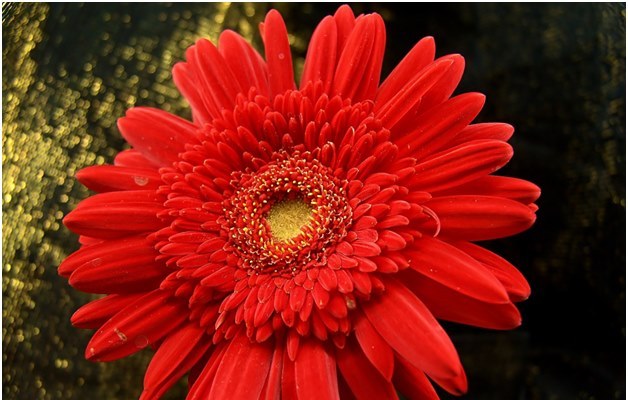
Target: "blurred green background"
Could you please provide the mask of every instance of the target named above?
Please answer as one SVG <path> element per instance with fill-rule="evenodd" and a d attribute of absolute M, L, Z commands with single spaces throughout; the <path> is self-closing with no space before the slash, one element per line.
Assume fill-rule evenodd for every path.
<path fill-rule="evenodd" d="M 517 331 L 495 332 L 445 323 L 459 351 L 470 380 L 470 399 L 616 399 L 625 398 L 625 25 L 624 3 L 533 4 L 360 4 L 353 5 L 356 13 L 377 11 L 386 19 L 388 37 L 384 73 L 389 72 L 418 39 L 429 34 L 436 38 L 438 55 L 462 52 L 468 63 L 459 91 L 481 91 L 488 96 L 480 121 L 505 121 L 515 125 L 515 157 L 502 173 L 531 180 L 543 188 L 537 225 L 523 235 L 487 244 L 522 269 L 533 289 L 532 297 L 521 305 L 524 323 Z M 171 81 L 171 66 L 184 57 L 184 50 L 199 37 L 216 38 L 221 29 L 232 28 L 259 45 L 257 25 L 271 6 L 280 9 L 287 23 L 297 68 L 301 66 L 309 38 L 317 22 L 339 6 L 331 3 L 55 4 L 3 3 L 2 135 L 3 153 L 3 395 L 5 399 L 125 399 L 138 397 L 150 351 L 112 363 L 91 364 L 81 356 L 91 332 L 75 330 L 68 321 L 74 310 L 91 298 L 72 289 L 56 273 L 56 265 L 77 247 L 77 238 L 61 225 L 61 218 L 88 194 L 72 177 L 83 166 L 108 162 L 125 146 L 114 121 L 133 105 L 155 106 L 183 116 L 190 113 Z M 181 384 L 167 398 L 182 398 L 185 389 Z"/>

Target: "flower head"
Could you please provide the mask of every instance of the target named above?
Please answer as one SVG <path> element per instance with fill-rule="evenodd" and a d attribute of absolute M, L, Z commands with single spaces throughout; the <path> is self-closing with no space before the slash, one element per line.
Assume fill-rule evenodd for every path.
<path fill-rule="evenodd" d="M 81 202 L 64 220 L 67 227 L 81 236 L 82 247 L 63 262 L 58 271 L 78 290 L 107 295 L 79 309 L 71 320 L 76 327 L 98 329 L 86 349 L 87 359 L 106 362 L 130 355 L 149 345 L 157 350 L 145 374 L 143 399 L 157 398 L 189 371 L 189 398 L 279 399 L 396 398 L 396 389 L 412 398 L 437 398 L 429 379 L 453 394 L 466 392 L 466 380 L 458 355 L 437 319 L 496 329 L 515 328 L 521 319 L 513 303 L 529 296 L 529 286 L 519 272 L 505 260 L 472 242 L 509 236 L 527 229 L 534 221 L 539 188 L 524 180 L 491 175 L 510 160 L 512 126 L 500 123 L 471 123 L 483 107 L 484 96 L 473 92 L 451 97 L 462 75 L 464 60 L 456 54 L 435 59 L 433 38 L 422 39 L 380 85 L 380 74 L 385 44 L 384 23 L 378 14 L 356 16 L 344 5 L 320 23 L 311 40 L 299 89 L 296 85 L 285 25 L 277 11 L 270 11 L 260 29 L 264 40 L 265 60 L 235 32 L 223 32 L 217 47 L 202 38 L 185 53 L 187 61 L 176 65 L 173 74 L 176 85 L 191 105 L 193 122 L 156 109 L 135 107 L 118 121 L 119 130 L 133 148 L 120 153 L 112 165 L 89 167 L 79 172 L 78 179 L 97 194 Z"/>

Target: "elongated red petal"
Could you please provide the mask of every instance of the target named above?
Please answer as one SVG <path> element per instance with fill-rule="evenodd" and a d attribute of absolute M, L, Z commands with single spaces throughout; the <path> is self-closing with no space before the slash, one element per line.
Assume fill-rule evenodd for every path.
<path fill-rule="evenodd" d="M 484 302 L 454 290 L 413 271 L 403 271 L 403 281 L 427 306 L 436 318 L 459 323 L 490 329 L 504 330 L 517 328 L 521 323 L 521 315 L 515 306 L 510 302 L 498 304 Z"/>
<path fill-rule="evenodd" d="M 379 101 L 376 105 L 376 114 L 381 120 L 385 127 L 392 127 L 408 113 L 421 103 L 423 97 L 442 77 L 451 66 L 453 61 L 445 60 L 444 61 L 433 63 L 413 79 L 409 81 L 396 92 L 387 102 Z"/>
<path fill-rule="evenodd" d="M 359 399 L 370 400 L 393 399 L 398 399 L 393 385 L 378 372 L 362 352 L 355 339 L 351 338 L 346 342 L 345 348 L 337 352 L 336 358 L 340 372 L 353 393 Z"/>
<path fill-rule="evenodd" d="M 441 235 L 455 239 L 459 239 L 471 241 L 488 240 L 510 236 L 528 229 L 534 222 L 536 217 L 532 209 L 513 200 L 495 197 L 484 196 L 460 195 L 434 198 L 425 204 L 439 216 L 441 228 Z"/>
<path fill-rule="evenodd" d="M 410 267 L 425 276 L 449 288 L 481 301 L 492 303 L 505 303 L 509 301 L 507 293 L 502 285 L 489 270 L 466 253 L 447 243 L 435 238 L 423 237 L 413 243 L 412 249 L 407 252 L 407 256 L 410 260 Z"/>
<path fill-rule="evenodd" d="M 494 172 L 506 164 L 512 156 L 513 152 L 511 146 L 504 142 L 489 140 L 479 140 L 460 145 L 447 150 L 434 157 L 428 159 L 414 167 L 416 172 L 408 186 L 421 191 L 434 192 L 457 186 Z"/>
<path fill-rule="evenodd" d="M 196 322 L 192 322 L 179 329 L 171 335 L 166 338 L 153 357 L 146 371 L 144 381 L 144 389 L 140 399 L 145 400 L 159 398 L 174 384 L 194 366 L 205 354 L 211 345 L 211 341 L 205 333 L 205 329 L 198 326 Z"/>
<path fill-rule="evenodd" d="M 108 241 L 79 250 L 80 255 L 69 260 L 74 263 L 84 261 L 72 273 L 69 280 L 70 285 L 82 291 L 89 293 L 129 293 L 146 292 L 159 287 L 159 283 L 171 272 L 163 263 L 155 260 L 159 255 L 150 242 L 145 239 L 134 238 Z"/>
<path fill-rule="evenodd" d="M 396 361 L 397 365 L 395 369 L 394 382 L 396 388 L 409 400 L 438 400 L 439 398 L 431 383 L 423 372 L 413 366 L 400 356 Z"/>
<path fill-rule="evenodd" d="M 190 105 L 192 110 L 192 115 L 195 125 L 202 126 L 212 121 L 212 116 L 217 114 L 214 106 L 203 100 L 210 97 L 207 95 L 203 95 L 203 91 L 202 86 L 199 87 L 197 80 L 189 65 L 184 62 L 180 62 L 174 65 L 172 73 L 174 83 Z"/>
<path fill-rule="evenodd" d="M 478 115 L 485 101 L 485 96 L 479 93 L 466 93 L 450 99 L 434 108 L 416 123 L 413 130 L 401 137 L 396 143 L 399 147 L 401 156 L 412 156 L 420 160 L 440 150 L 446 145 L 465 127 Z"/>
<path fill-rule="evenodd" d="M 395 133 L 404 134 L 413 131 L 416 126 L 420 126 L 425 119 L 428 118 L 440 107 L 447 103 L 449 98 L 462 77 L 462 73 L 464 69 L 464 58 L 456 54 L 442 57 L 434 61 L 434 63 L 451 62 L 451 66 L 446 70 L 444 74 L 421 98 L 421 102 L 416 104 L 403 118 L 396 123 L 394 127 L 390 127 L 394 137 L 400 137 Z M 423 71 L 429 69 L 428 65 Z M 423 73 L 420 70 L 418 74 Z"/>
<path fill-rule="evenodd" d="M 342 52 L 351 33 L 355 26 L 355 21 L 356 19 L 352 10 L 349 6 L 345 4 L 339 7 L 333 17 L 336 23 L 337 29 L 338 44 L 337 57 L 339 58 Z"/>
<path fill-rule="evenodd" d="M 88 188 L 97 192 L 102 192 L 128 190 L 157 189 L 163 183 L 159 174 L 155 169 L 145 168 L 150 165 L 145 165 L 144 168 L 123 167 L 110 165 L 88 167 L 81 170 L 76 174 L 77 179 Z"/>
<path fill-rule="evenodd" d="M 208 360 L 202 365 L 197 364 L 194 369 L 190 373 L 190 377 L 198 366 L 201 370 L 197 377 L 192 382 L 185 400 L 204 400 L 208 399 L 209 393 L 212 387 L 217 370 L 223 359 L 230 344 L 230 342 L 224 341 L 216 345 L 216 346 Z"/>
<path fill-rule="evenodd" d="M 84 245 L 77 251 L 73 253 L 64 260 L 58 268 L 59 275 L 67 278 L 78 268 L 87 264 L 91 264 L 97 266 L 103 263 L 103 256 L 105 260 L 115 255 L 111 254 L 118 251 L 123 253 L 129 249 L 134 249 L 138 247 L 146 247 L 151 246 L 143 235 L 139 236 L 127 237 L 116 240 L 107 240 L 89 245 Z"/>
<path fill-rule="evenodd" d="M 245 399 L 258 400 L 264 386 L 269 370 L 273 352 L 273 347 L 269 341 L 262 343 L 251 342 L 243 331 L 242 331 L 232 339 L 218 368 L 209 394 L 206 398 L 220 400 L 229 398 L 247 400 Z"/>
<path fill-rule="evenodd" d="M 493 140 L 507 141 L 513 136 L 514 129 L 511 125 L 504 123 L 479 123 L 475 124 L 472 124 L 463 129 L 454 139 L 451 145 L 455 145 L 474 140 L 490 139 Z"/>
<path fill-rule="evenodd" d="M 435 197 L 441 196 L 458 195 L 477 195 L 497 197 L 502 197 L 520 202 L 527 205 L 537 200 L 541 193 L 540 187 L 530 182 L 517 178 L 498 176 L 484 176 L 459 186 L 444 190 L 434 192 Z"/>
<path fill-rule="evenodd" d="M 230 30 L 227 30 L 220 34 L 219 43 L 219 50 L 224 59 L 226 64 L 240 84 L 240 87 L 243 93 L 248 93 L 249 88 L 254 87 L 257 89 L 259 94 L 269 95 L 268 78 L 268 74 L 265 61 L 251 45 L 238 34 Z"/>
<path fill-rule="evenodd" d="M 268 77 L 271 96 L 281 94 L 287 90 L 291 90 L 295 88 L 293 68 L 291 52 L 286 28 L 282 16 L 275 10 L 270 10 L 266 16 L 262 32 L 262 36 L 264 43 L 266 62 L 268 66 Z"/>
<path fill-rule="evenodd" d="M 329 16 L 322 20 L 314 32 L 308 48 L 308 52 L 305 61 L 300 87 L 302 89 L 306 86 L 308 82 L 315 82 L 320 80 L 323 84 L 323 91 L 326 93 L 330 91 L 336 67 L 338 39 L 337 27 L 333 17 Z"/>
<path fill-rule="evenodd" d="M 295 365 L 289 354 L 289 349 L 284 352 L 282 367 L 281 380 L 281 399 L 298 399 L 298 397 L 295 376 Z"/>
<path fill-rule="evenodd" d="M 529 297 L 531 289 L 526 279 L 514 266 L 504 259 L 496 254 L 486 249 L 468 242 L 454 242 L 453 245 L 465 252 L 480 262 L 494 274 L 496 278 L 500 281 L 507 291 L 512 301 L 522 301 Z"/>
<path fill-rule="evenodd" d="M 339 398 L 337 377 L 336 372 L 336 362 L 335 358 L 321 342 L 315 339 L 309 339 L 307 340 L 302 340 L 294 365 L 296 390 L 299 400 L 327 400 Z"/>
<path fill-rule="evenodd" d="M 373 366 L 379 371 L 384 378 L 389 382 L 392 378 L 394 367 L 394 355 L 392 350 L 388 344 L 379 334 L 365 316 L 356 317 L 354 329 L 357 340 L 365 355 Z"/>
<path fill-rule="evenodd" d="M 139 168 L 157 168 L 161 165 L 154 163 L 145 157 L 138 151 L 134 149 L 128 149 L 122 151 L 115 156 L 114 161 L 114 165 L 122 167 Z"/>
<path fill-rule="evenodd" d="M 160 166 L 169 166 L 178 159 L 178 154 L 183 151 L 185 143 L 196 143 L 196 126 L 181 118 L 160 110 L 146 107 L 136 107 L 127 111 L 126 116 L 118 120 L 118 128 L 125 139 L 145 157 Z"/>
<path fill-rule="evenodd" d="M 266 381 L 264 389 L 262 393 L 261 400 L 272 400 L 281 398 L 282 373 L 283 367 L 284 351 L 285 345 L 280 341 L 276 341 L 275 348 L 272 356 L 272 360 L 270 365 L 268 377 Z"/>
<path fill-rule="evenodd" d="M 146 293 L 139 294 L 119 295 L 108 295 L 102 298 L 93 301 L 79 308 L 72 316 L 71 321 L 73 326 L 82 329 L 96 329 L 102 325 L 123 308 L 134 302 Z"/>
<path fill-rule="evenodd" d="M 465 64 L 464 58 L 458 54 L 450 54 L 436 59 L 435 62 L 446 60 L 453 61 L 452 68 L 448 69 L 446 76 L 436 85 L 430 91 L 423 99 L 420 109 L 417 110 L 417 115 L 427 111 L 449 99 L 452 94 L 458 85 L 463 75 Z"/>
<path fill-rule="evenodd" d="M 387 102 L 407 85 L 408 82 L 412 81 L 416 73 L 421 70 L 434 60 L 435 50 L 435 45 L 433 37 L 425 37 L 419 41 L 394 69 L 384 81 L 378 90 L 376 99 L 376 103 L 382 104 Z"/>
<path fill-rule="evenodd" d="M 63 222 L 70 230 L 83 235 L 99 238 L 117 238 L 148 231 L 156 231 L 165 225 L 157 215 L 165 208 L 158 200 L 154 191 L 122 191 L 120 192 L 109 192 L 95 195 L 81 202 L 78 207 L 67 215 Z"/>
<path fill-rule="evenodd" d="M 462 373 L 462 368 L 456 350 L 445 332 L 427 308 L 410 290 L 394 279 L 385 280 L 386 290 L 382 295 L 373 299 L 364 305 L 364 312 L 373 326 L 395 351 L 410 362 L 414 366 L 424 371 L 438 382 L 458 379 Z"/>
<path fill-rule="evenodd" d="M 333 93 L 340 93 L 343 97 L 350 98 L 355 102 L 374 97 L 381 70 L 383 51 L 385 44 L 385 32 L 383 28 L 383 22 L 378 14 L 371 14 L 359 19 L 356 23 L 339 58 L 333 85 Z"/>
<path fill-rule="evenodd" d="M 160 290 L 155 290 L 139 299 L 135 302 L 124 308 L 103 325 L 94 335 L 87 346 L 85 357 L 90 360 L 97 361 L 110 361 L 130 355 L 161 339 L 167 334 L 178 327 L 187 317 L 186 304 L 172 299 L 172 293 Z"/>

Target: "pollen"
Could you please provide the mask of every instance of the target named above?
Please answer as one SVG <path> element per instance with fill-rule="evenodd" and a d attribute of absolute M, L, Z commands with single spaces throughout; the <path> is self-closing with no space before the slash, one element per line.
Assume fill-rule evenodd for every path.
<path fill-rule="evenodd" d="M 275 240 L 284 242 L 290 239 L 294 238 L 303 233 L 302 228 L 309 223 L 312 213 L 312 208 L 300 200 L 289 200 L 275 203 L 271 208 L 267 219 L 272 235 Z"/>

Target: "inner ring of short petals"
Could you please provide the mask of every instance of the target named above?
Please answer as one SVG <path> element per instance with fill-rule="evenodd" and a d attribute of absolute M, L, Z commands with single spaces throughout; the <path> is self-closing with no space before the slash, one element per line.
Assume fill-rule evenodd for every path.
<path fill-rule="evenodd" d="M 351 209 L 346 198 L 344 183 L 332 175 L 330 170 L 307 154 L 297 154 L 278 153 L 276 160 L 267 164 L 255 172 L 238 174 L 232 183 L 236 191 L 224 202 L 225 220 L 224 225 L 232 250 L 237 253 L 241 267 L 251 272 L 278 273 L 290 272 L 295 274 L 302 270 L 320 265 L 328 251 L 344 236 L 351 221 Z"/>

